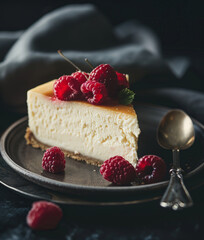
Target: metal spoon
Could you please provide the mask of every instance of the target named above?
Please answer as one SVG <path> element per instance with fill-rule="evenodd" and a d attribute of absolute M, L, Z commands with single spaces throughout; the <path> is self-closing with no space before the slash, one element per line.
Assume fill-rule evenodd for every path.
<path fill-rule="evenodd" d="M 157 133 L 157 140 L 160 146 L 166 149 L 171 149 L 173 154 L 173 167 L 170 171 L 171 176 L 170 177 L 170 181 L 168 187 L 163 196 L 159 204 L 163 207 L 168 207 L 174 210 L 183 209 L 181 208 L 192 206 L 193 202 L 189 193 L 184 184 L 183 180 L 182 171 L 183 171 L 180 167 L 179 151 L 189 148 L 193 143 L 195 139 L 195 134 L 193 124 L 191 118 L 184 112 L 180 110 L 172 110 L 167 113 L 160 122 Z"/>

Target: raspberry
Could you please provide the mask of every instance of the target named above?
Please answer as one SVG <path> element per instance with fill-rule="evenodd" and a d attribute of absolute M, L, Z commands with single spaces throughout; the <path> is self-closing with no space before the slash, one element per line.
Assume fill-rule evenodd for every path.
<path fill-rule="evenodd" d="M 63 214 L 62 215 L 62 211 L 60 207 L 53 203 L 44 201 L 39 201 L 33 203 L 32 207 L 27 216 L 27 223 L 32 229 L 37 230 L 45 230 L 52 229 L 56 228 L 57 225 L 61 219 Z"/>
<path fill-rule="evenodd" d="M 75 78 L 80 84 L 82 84 L 87 81 L 88 77 L 89 79 L 89 74 L 85 73 L 87 72 L 82 72 L 78 71 L 71 74 L 71 76 Z"/>
<path fill-rule="evenodd" d="M 105 85 L 101 83 L 93 81 L 87 80 L 89 81 L 87 81 L 81 85 L 81 91 L 84 95 L 88 102 L 92 104 L 99 105 L 103 103 L 107 98 L 107 91 Z"/>
<path fill-rule="evenodd" d="M 89 80 L 99 82 L 104 84 L 108 92 L 108 94 L 110 97 L 114 97 L 117 93 L 118 88 L 117 77 L 115 70 L 108 64 L 102 64 L 100 65 L 94 69 L 92 71 L 89 76 Z"/>
<path fill-rule="evenodd" d="M 126 75 L 118 72 L 116 72 L 117 77 L 118 81 L 119 89 L 122 90 L 124 88 L 129 88 L 129 82 L 127 80 Z"/>
<path fill-rule="evenodd" d="M 146 155 L 141 158 L 138 161 L 136 168 L 136 174 L 138 178 L 142 181 L 147 184 L 159 182 L 159 181 L 163 180 L 166 174 L 166 165 L 163 159 L 155 155 Z"/>
<path fill-rule="evenodd" d="M 81 84 L 73 77 L 68 75 L 63 75 L 65 76 L 61 76 L 58 80 L 55 81 L 53 88 L 54 86 L 54 93 L 55 97 L 56 97 L 60 100 L 68 101 L 71 100 L 76 100 L 81 99 L 82 94 L 81 93 L 80 88 Z"/>
<path fill-rule="evenodd" d="M 42 166 L 44 169 L 45 170 L 52 173 L 58 173 L 64 171 L 65 165 L 65 160 L 64 153 L 59 149 L 61 148 L 56 147 L 52 147 L 48 149 L 47 149 L 43 156 L 42 161 Z"/>
<path fill-rule="evenodd" d="M 115 156 L 105 161 L 102 165 L 100 169 L 100 173 L 103 175 L 104 179 L 105 179 L 117 185 L 124 185 L 128 184 L 134 180 L 136 176 L 135 173 L 135 168 L 126 160 L 121 156 Z"/>

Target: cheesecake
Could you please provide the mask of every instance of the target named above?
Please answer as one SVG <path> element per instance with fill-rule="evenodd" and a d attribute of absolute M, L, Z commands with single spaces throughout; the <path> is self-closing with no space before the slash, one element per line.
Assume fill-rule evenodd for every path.
<path fill-rule="evenodd" d="M 54 96 L 53 89 L 54 80 L 38 86 L 32 89 L 27 92 L 28 120 L 28 127 L 26 131 L 25 137 L 27 144 L 31 145 L 35 148 L 40 148 L 44 150 L 52 146 L 56 146 L 62 149 L 66 156 L 79 160 L 86 161 L 87 163 L 100 166 L 103 162 L 111 157 L 118 155 L 123 157 L 135 166 L 137 162 L 138 139 L 140 132 L 136 113 L 132 105 L 121 105 L 114 101 L 112 101 L 105 105 L 94 105 L 84 101 L 63 101 L 58 99 Z"/>

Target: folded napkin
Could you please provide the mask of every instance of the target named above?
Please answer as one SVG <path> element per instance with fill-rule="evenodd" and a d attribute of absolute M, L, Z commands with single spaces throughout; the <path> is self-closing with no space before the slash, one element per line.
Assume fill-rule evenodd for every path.
<path fill-rule="evenodd" d="M 204 98 L 203 94 L 196 91 L 200 86 L 200 80 L 194 78 L 190 79 L 188 74 L 190 62 L 187 58 L 164 59 L 162 56 L 159 41 L 153 32 L 140 24 L 135 20 L 126 22 L 117 26 L 112 26 L 108 19 L 101 14 L 96 7 L 90 4 L 82 5 L 69 5 L 56 10 L 46 15 L 31 26 L 27 30 L 18 32 L 0 32 L 0 97 L 5 106 L 13 110 L 26 112 L 26 91 L 31 88 L 37 85 L 59 77 L 64 74 L 70 74 L 76 70 L 57 54 L 57 50 L 62 49 L 64 54 L 83 70 L 90 72 L 89 66 L 85 63 L 84 58 L 88 58 L 92 64 L 96 66 L 102 63 L 107 63 L 113 66 L 117 71 L 130 74 L 131 87 L 136 93 L 136 99 L 144 101 L 152 102 L 183 109 L 197 119 L 204 123 L 204 114 L 201 112 L 204 105 Z M 188 76 L 188 81 L 186 81 L 186 76 Z"/>

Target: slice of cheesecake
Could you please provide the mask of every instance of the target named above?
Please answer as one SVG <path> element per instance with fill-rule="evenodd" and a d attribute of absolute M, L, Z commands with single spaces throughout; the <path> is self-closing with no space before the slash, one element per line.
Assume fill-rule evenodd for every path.
<path fill-rule="evenodd" d="M 116 155 L 122 156 L 132 164 L 135 165 L 137 161 L 137 144 L 140 131 L 138 124 L 137 117 L 132 105 L 126 106 L 112 103 L 105 106 L 93 105 L 84 101 L 62 101 L 55 98 L 53 92 L 53 88 L 54 80 L 27 91 L 28 116 L 29 122 L 25 137 L 27 141 L 27 144 L 31 144 L 34 147 L 40 148 L 44 150 L 51 146 L 59 146 L 65 153 L 68 156 L 78 160 L 84 160 L 88 163 L 96 165 L 100 165 L 106 160 Z"/>

